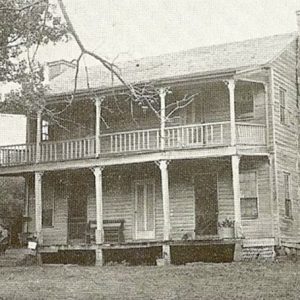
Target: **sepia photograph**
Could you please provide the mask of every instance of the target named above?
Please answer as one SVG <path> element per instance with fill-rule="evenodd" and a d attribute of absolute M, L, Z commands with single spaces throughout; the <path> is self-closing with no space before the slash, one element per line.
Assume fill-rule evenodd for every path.
<path fill-rule="evenodd" d="M 298 299 L 300 292 L 300 0 L 0 0 L 0 299 L 192 299 Z"/>

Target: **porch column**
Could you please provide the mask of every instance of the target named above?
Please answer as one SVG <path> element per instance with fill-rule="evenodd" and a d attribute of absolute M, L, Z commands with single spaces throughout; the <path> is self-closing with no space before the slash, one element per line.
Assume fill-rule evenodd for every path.
<path fill-rule="evenodd" d="M 159 89 L 160 105 L 160 149 L 163 150 L 165 149 L 165 129 L 166 117 L 166 113 L 165 100 L 168 89 L 166 88 L 161 88 Z"/>
<path fill-rule="evenodd" d="M 232 79 L 231 79 L 226 82 L 229 91 L 230 107 L 230 122 L 231 142 L 231 146 L 235 146 L 236 144 L 236 131 L 235 112 L 235 81 Z"/>
<path fill-rule="evenodd" d="M 25 195 L 24 212 L 24 217 L 29 217 L 29 206 L 30 188 L 30 175 L 26 175 L 24 176 L 25 182 Z M 23 232 L 27 233 L 28 231 L 28 221 L 26 220 L 27 221 L 23 223 L 23 229 L 22 227 Z"/>
<path fill-rule="evenodd" d="M 96 208 L 96 222 L 97 228 L 95 234 L 96 244 L 102 244 L 104 241 L 103 219 L 103 199 L 102 178 L 102 174 L 104 167 L 96 166 L 98 167 L 93 168 L 93 172 L 95 177 L 95 188 Z"/>
<path fill-rule="evenodd" d="M 240 198 L 240 184 L 239 169 L 240 157 L 237 155 L 233 155 L 231 161 L 232 159 L 232 177 L 233 189 L 234 207 L 235 227 L 235 237 L 238 238 L 242 237 L 241 213 Z"/>
<path fill-rule="evenodd" d="M 35 228 L 36 234 L 39 244 L 42 244 L 42 178 L 43 172 L 35 172 Z"/>
<path fill-rule="evenodd" d="M 158 163 L 161 173 L 162 192 L 163 208 L 163 214 L 164 220 L 163 231 L 164 241 L 167 241 L 171 239 L 171 235 L 170 230 L 171 226 L 170 225 L 170 210 L 169 189 L 168 167 L 169 161 L 165 160 L 162 160 L 158 162 Z"/>
<path fill-rule="evenodd" d="M 36 162 L 39 162 L 41 157 L 41 125 L 42 119 L 41 121 L 42 116 L 42 112 L 40 111 L 38 111 L 37 114 L 37 122 L 36 139 Z"/>
<path fill-rule="evenodd" d="M 96 156 L 99 156 L 101 152 L 100 133 L 101 135 L 101 106 L 104 99 L 104 97 L 96 97 L 95 101 L 96 111 L 95 130 L 95 140 Z"/>

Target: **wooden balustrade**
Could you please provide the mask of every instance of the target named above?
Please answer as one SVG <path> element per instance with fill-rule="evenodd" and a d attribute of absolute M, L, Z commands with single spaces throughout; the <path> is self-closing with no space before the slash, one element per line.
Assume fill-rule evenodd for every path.
<path fill-rule="evenodd" d="M 242 123 L 238 123 L 236 124 L 237 128 L 237 143 L 241 145 L 254 145 L 252 146 L 259 145 L 265 145 L 266 143 L 266 137 L 265 132 L 266 127 L 265 126 L 260 124 Z"/>
<path fill-rule="evenodd" d="M 95 137 L 90 137 L 82 139 L 74 139 L 65 141 L 49 142 L 45 142 L 41 143 L 41 161 L 43 162 L 54 161 L 69 160 L 85 158 L 94 157 L 95 155 Z"/>
<path fill-rule="evenodd" d="M 195 124 L 182 126 L 166 127 L 165 144 L 166 149 L 178 149 L 182 148 L 223 146 L 230 145 L 230 122 L 220 122 L 218 123 Z M 135 152 L 154 151 L 160 150 L 160 128 L 150 129 L 113 133 L 100 135 L 100 153 L 104 155 Z M 95 136 L 85 138 L 62 141 L 44 142 L 40 143 L 40 162 L 46 162 L 71 160 L 96 157 L 96 147 Z M 36 144 L 19 144 L 21 145 L 0 146 L 0 166 L 10 166 L 22 164 L 28 164 L 36 162 Z M 265 125 L 246 123 L 237 123 L 237 144 L 244 145 L 262 146 L 266 144 L 265 137 Z"/>
<path fill-rule="evenodd" d="M 191 125 L 171 127 L 166 129 L 166 148 L 183 148 L 196 146 L 201 147 L 211 146 L 218 145 L 225 145 L 229 143 L 230 139 L 230 122 L 221 122 L 219 123 L 196 124 Z"/>
<path fill-rule="evenodd" d="M 160 129 L 147 129 L 145 130 L 140 130 L 127 132 L 123 132 L 110 134 L 105 134 L 101 136 L 101 153 L 118 153 L 138 151 L 155 150 L 159 149 L 160 141 Z"/>
<path fill-rule="evenodd" d="M 24 164 L 31 163 L 35 162 L 36 152 L 35 144 L 17 144 L 19 145 L 1 146 L 0 149 L 0 166 L 10 166 Z"/>

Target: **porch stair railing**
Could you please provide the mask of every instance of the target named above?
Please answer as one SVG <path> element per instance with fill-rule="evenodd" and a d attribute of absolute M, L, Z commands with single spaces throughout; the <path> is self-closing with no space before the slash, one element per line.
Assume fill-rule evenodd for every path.
<path fill-rule="evenodd" d="M 198 148 L 230 145 L 230 122 L 219 122 L 217 123 L 194 124 L 190 125 L 167 127 L 165 130 L 165 146 L 167 150 L 174 149 Z M 160 149 L 161 140 L 159 127 L 154 129 L 136 130 L 105 134 L 101 135 L 100 140 L 101 147 L 100 152 L 101 155 L 111 155 L 135 152 L 156 151 Z M 40 143 L 40 157 L 39 162 L 48 162 L 91 158 L 96 156 L 96 145 L 95 136 L 62 141 L 48 141 Z M 36 144 L 19 144 L 21 145 L 0 146 L 0 166 L 11 166 L 23 164 L 28 164 L 36 162 Z M 236 123 L 237 133 L 237 142 L 239 145 L 262 146 L 266 145 L 265 136 L 265 126 L 260 124 L 242 123 Z"/>

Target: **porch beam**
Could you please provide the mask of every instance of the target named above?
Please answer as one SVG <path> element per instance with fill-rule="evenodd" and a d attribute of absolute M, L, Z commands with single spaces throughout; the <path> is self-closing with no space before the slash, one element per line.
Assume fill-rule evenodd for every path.
<path fill-rule="evenodd" d="M 234 208 L 235 228 L 235 237 L 237 238 L 241 238 L 242 236 L 241 212 L 240 197 L 240 180 L 239 171 L 240 157 L 237 155 L 233 155 L 231 159 L 232 163 L 232 178 L 233 188 Z"/>
<path fill-rule="evenodd" d="M 42 180 L 43 172 L 35 172 L 35 230 L 37 239 L 40 245 L 41 244 L 42 244 L 42 198 Z"/>
<path fill-rule="evenodd" d="M 230 79 L 225 82 L 227 86 L 229 91 L 230 109 L 230 121 L 231 139 L 231 146 L 236 146 L 236 140 L 237 142 L 236 134 L 236 130 L 235 111 L 235 81 L 234 79 Z"/>
<path fill-rule="evenodd" d="M 104 167 L 97 166 L 92 169 L 93 172 L 95 177 L 95 188 L 96 208 L 96 225 L 97 225 L 95 237 L 96 241 L 96 244 L 102 244 L 104 241 L 103 219 L 103 194 L 102 179 L 102 175 Z"/>
<path fill-rule="evenodd" d="M 42 112 L 40 109 L 37 113 L 37 122 L 36 139 L 36 162 L 38 163 L 41 159 L 41 142 L 42 134 L 41 130 L 42 124 Z"/>
<path fill-rule="evenodd" d="M 101 143 L 100 139 L 101 131 L 101 107 L 103 100 L 104 102 L 104 97 L 96 97 L 95 100 L 96 113 L 95 128 L 95 141 L 96 155 L 97 157 L 100 155 L 101 151 Z"/>
<path fill-rule="evenodd" d="M 163 235 L 164 241 L 168 241 L 171 239 L 171 235 L 170 214 L 170 209 L 169 188 L 168 167 L 169 161 L 165 160 L 162 160 L 157 162 L 161 172 L 161 180 L 162 190 L 163 210 L 163 221 L 164 219 L 163 228 Z"/>

